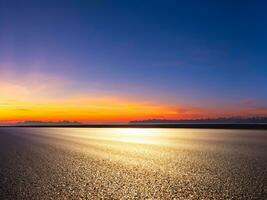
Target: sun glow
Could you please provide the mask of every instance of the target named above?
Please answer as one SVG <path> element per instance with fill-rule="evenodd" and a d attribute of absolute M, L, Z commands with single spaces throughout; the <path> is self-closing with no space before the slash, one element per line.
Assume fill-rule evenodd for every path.
<path fill-rule="evenodd" d="M 54 81 L 53 85 L 47 84 L 43 88 L 41 83 L 31 84 L 32 83 L 4 82 L 0 82 L 0 121 L 24 121 L 28 120 L 49 121 L 72 120 L 86 122 L 126 122 L 130 120 L 143 119 L 164 116 L 174 118 L 177 116 L 178 112 L 173 108 L 168 106 L 140 100 L 127 98 L 120 95 L 107 96 L 99 93 L 95 94 L 88 91 L 83 91 L 82 94 L 74 95 L 69 95 L 76 92 L 63 90 L 61 85 Z"/>
<path fill-rule="evenodd" d="M 144 99 L 141 97 L 131 97 L 118 92 L 111 94 L 106 92 L 105 89 L 99 90 L 93 87 L 87 87 L 76 88 L 75 84 L 82 85 L 81 83 L 77 83 L 68 77 L 64 77 L 47 74 L 37 74 L 33 73 L 22 76 L 7 75 L 0 74 L 0 122 L 7 121 L 14 122 L 31 120 L 42 121 L 57 121 L 66 120 L 86 122 L 98 122 L 102 123 L 109 122 L 127 122 L 131 120 L 137 120 L 157 118 L 177 119 L 178 117 L 183 118 L 187 118 L 196 114 L 196 109 L 185 109 L 181 106 Z"/>

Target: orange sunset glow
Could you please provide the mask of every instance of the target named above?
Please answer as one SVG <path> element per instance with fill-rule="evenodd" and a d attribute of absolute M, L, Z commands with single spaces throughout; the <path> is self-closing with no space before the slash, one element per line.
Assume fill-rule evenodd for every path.
<path fill-rule="evenodd" d="M 166 200 L 177 199 L 182 200 L 267 199 L 266 181 L 267 177 L 267 17 L 267 1 L 230 1 L 194 0 L 190 1 L 174 0 L 140 1 L 102 0 L 0 0 L 0 200 L 84 200 L 99 199 L 114 200 L 147 199 Z"/>
<path fill-rule="evenodd" d="M 85 88 L 75 91 L 69 89 L 75 82 L 65 77 L 60 77 L 33 73 L 19 79 L 13 76 L 6 76 L 1 80 L 0 89 L 1 94 L 0 99 L 0 120 L 2 123 L 9 122 L 18 122 L 34 120 L 43 121 L 51 121 L 70 120 L 84 122 L 126 122 L 138 119 L 195 119 L 200 118 L 239 115 L 265 114 L 266 110 L 262 109 L 252 108 L 245 109 L 237 107 L 228 109 L 221 107 L 210 107 L 203 108 L 194 106 L 164 102 L 160 102 L 154 99 L 143 100 L 142 98 L 138 97 L 133 98 L 123 94 L 105 94 L 105 91 L 96 91 L 89 88 Z"/>

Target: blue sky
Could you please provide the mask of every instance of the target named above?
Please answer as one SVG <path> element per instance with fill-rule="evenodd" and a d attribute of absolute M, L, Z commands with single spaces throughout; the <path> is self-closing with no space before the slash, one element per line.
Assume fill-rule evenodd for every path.
<path fill-rule="evenodd" d="M 245 107 L 250 105 L 266 109 L 267 105 L 267 57 L 267 18 L 266 13 L 267 5 L 266 1 L 138 1 L 34 1 L 27 1 L 0 0 L 0 69 L 9 72 L 14 80 L 14 74 L 22 77 L 32 73 L 46 74 L 48 76 L 66 77 L 75 83 L 66 87 L 64 92 L 71 93 L 76 90 L 88 91 L 94 87 L 103 93 L 160 102 L 164 104 L 175 104 L 205 108 L 209 106 L 231 108 L 235 106 Z"/>

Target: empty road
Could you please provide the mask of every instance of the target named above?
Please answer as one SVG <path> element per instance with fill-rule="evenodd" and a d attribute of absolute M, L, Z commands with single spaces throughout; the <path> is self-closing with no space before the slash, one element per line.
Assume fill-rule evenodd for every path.
<path fill-rule="evenodd" d="M 267 130 L 236 130 L 192 129 L 108 128 L 0 128 L 0 199 L 12 200 L 19 199 L 143 199 L 238 199 L 267 199 Z"/>

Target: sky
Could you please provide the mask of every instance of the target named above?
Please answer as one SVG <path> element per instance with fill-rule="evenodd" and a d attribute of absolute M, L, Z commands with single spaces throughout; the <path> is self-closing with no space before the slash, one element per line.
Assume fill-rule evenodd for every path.
<path fill-rule="evenodd" d="M 82 0 L 45 0 L 0 0 L 0 122 L 13 122 L 29 120 L 40 120 L 47 121 L 70 120 L 86 122 L 126 122 L 130 120 L 156 119 L 192 119 L 214 117 L 245 116 L 267 116 L 267 18 L 266 14 L 267 2 L 258 0 L 252 1 L 215 1 L 211 0 L 195 1 L 159 1 L 155 0 L 141 1 L 94 0 L 90 1 Z"/>

